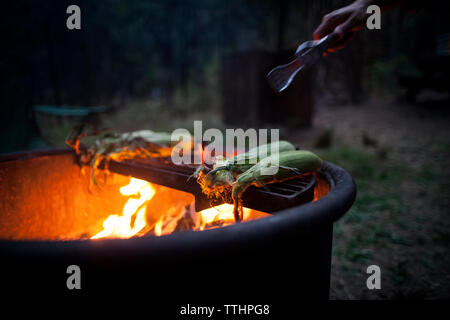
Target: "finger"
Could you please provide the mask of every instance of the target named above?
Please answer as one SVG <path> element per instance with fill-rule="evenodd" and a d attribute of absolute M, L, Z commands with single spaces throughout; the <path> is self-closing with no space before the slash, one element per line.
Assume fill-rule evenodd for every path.
<path fill-rule="evenodd" d="M 331 32 L 328 36 L 328 44 L 329 42 L 330 46 L 332 46 L 341 39 L 340 35 L 333 31 L 334 32 Z"/>
<path fill-rule="evenodd" d="M 313 34 L 313 38 L 314 40 L 318 40 L 330 33 L 332 32 L 335 26 L 328 22 L 329 21 L 323 21 L 319 26 L 314 32 Z"/>
<path fill-rule="evenodd" d="M 352 40 L 354 37 L 354 32 L 349 32 L 342 38 L 336 42 L 331 46 L 326 51 L 332 53 L 337 51 L 340 50 L 346 46 L 348 42 Z"/>
<path fill-rule="evenodd" d="M 337 26 L 334 30 L 329 36 L 329 43 L 331 44 L 328 50 L 330 52 L 334 52 L 338 50 L 343 48 L 353 35 L 352 28 L 356 26 L 356 21 L 355 16 L 351 16 L 344 22 Z"/>
<path fill-rule="evenodd" d="M 327 52 L 332 53 L 333 53 L 342 49 L 348 44 L 348 42 L 352 40 L 353 39 L 353 35 L 352 35 L 344 38 L 339 41 L 334 45 L 332 47 L 328 48 Z"/>
<path fill-rule="evenodd" d="M 324 16 L 321 23 L 318 28 L 314 31 L 313 36 L 313 40 L 317 40 L 331 33 L 335 29 L 337 25 L 343 21 L 345 19 L 341 16 L 343 15 L 339 15 L 334 11 Z"/>
<path fill-rule="evenodd" d="M 351 15 L 347 20 L 336 27 L 333 32 L 338 35 L 339 40 L 344 39 L 342 38 L 347 37 L 347 35 L 352 33 L 352 31 L 356 31 L 356 28 L 359 27 L 358 22 L 356 15 Z"/>

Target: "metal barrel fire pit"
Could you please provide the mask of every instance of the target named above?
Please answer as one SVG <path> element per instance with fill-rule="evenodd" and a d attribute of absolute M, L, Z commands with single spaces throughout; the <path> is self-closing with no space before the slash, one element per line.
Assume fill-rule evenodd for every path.
<path fill-rule="evenodd" d="M 66 288 L 67 266 L 76 265 L 81 269 L 82 294 L 97 293 L 131 294 L 137 290 L 150 298 L 149 302 L 168 301 L 175 304 L 196 301 L 244 301 L 264 303 L 283 297 L 287 303 L 294 303 L 300 299 L 328 299 L 329 292 L 333 223 L 343 215 L 353 203 L 356 192 L 354 181 L 348 173 L 334 164 L 325 161 L 317 177 L 319 184 L 325 185 L 328 193 L 305 203 L 287 202 L 283 209 L 266 211 L 272 213 L 264 218 L 202 231 L 173 232 L 167 235 L 134 237 L 127 239 L 106 239 L 92 240 L 86 237 L 97 232 L 105 214 L 117 211 L 124 203 L 117 190 L 118 181 L 127 177 L 116 174 L 99 187 L 88 189 L 90 176 L 82 174 L 71 151 L 57 150 L 8 155 L 0 158 L 0 190 L 2 194 L 0 209 L 0 245 L 1 273 L 4 277 L 2 287 L 11 291 L 26 292 L 37 290 L 73 292 Z M 270 196 L 262 194 L 251 197 L 269 206 Z M 195 199 L 192 194 L 178 191 L 174 199 Z M 158 182 L 164 184 L 164 176 L 153 175 Z M 286 188 L 282 186 L 277 189 L 280 193 Z M 308 181 L 301 185 L 307 189 Z M 168 201 L 163 198 L 162 207 Z"/>

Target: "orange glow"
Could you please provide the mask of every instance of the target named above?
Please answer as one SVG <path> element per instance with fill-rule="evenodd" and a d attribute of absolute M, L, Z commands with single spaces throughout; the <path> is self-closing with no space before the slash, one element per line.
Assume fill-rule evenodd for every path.
<path fill-rule="evenodd" d="M 210 151 L 208 149 L 206 145 L 205 148 L 202 149 L 202 164 L 208 163 L 208 164 L 212 163 L 212 155 Z"/>
<path fill-rule="evenodd" d="M 129 238 L 135 235 L 146 226 L 145 216 L 147 205 L 155 193 L 155 189 L 146 181 L 134 178 L 131 178 L 129 184 L 120 188 L 120 192 L 122 195 L 130 197 L 124 206 L 123 209 L 122 215 L 112 214 L 104 221 L 103 226 L 104 229 L 92 237 L 90 239 L 109 238 Z M 134 223 L 131 222 L 134 217 Z"/>
<path fill-rule="evenodd" d="M 225 203 L 220 205 L 200 211 L 199 213 L 200 219 L 198 226 L 198 230 L 203 230 L 211 228 L 233 224 L 235 220 L 234 221 L 233 205 L 231 204 Z M 244 214 L 243 221 L 247 221 L 269 216 L 269 214 L 259 211 L 243 207 Z"/>
<path fill-rule="evenodd" d="M 194 155 L 194 159 L 201 159 L 201 164 L 204 164 L 204 153 L 203 148 L 201 143 L 197 143 L 197 144 L 193 151 Z"/>
<path fill-rule="evenodd" d="M 155 225 L 154 234 L 158 236 L 169 234 L 175 231 L 178 225 L 178 222 L 183 219 L 187 220 L 191 224 L 189 230 L 197 231 L 201 231 L 214 228 L 227 226 L 235 223 L 233 211 L 233 205 L 226 203 L 197 212 L 190 210 L 181 211 L 177 217 L 169 215 L 162 215 Z M 243 222 L 270 216 L 267 213 L 247 208 L 243 208 L 244 213 Z"/>
<path fill-rule="evenodd" d="M 321 198 L 330 192 L 330 187 L 328 183 L 322 176 L 318 174 L 314 174 L 314 176 L 316 180 L 316 185 L 314 191 L 314 196 L 313 201 L 315 201 Z"/>
<path fill-rule="evenodd" d="M 204 163 L 209 164 L 213 163 L 213 159 L 215 150 L 213 148 L 210 152 L 206 145 L 203 149 L 203 147 L 201 143 L 197 143 L 196 148 L 193 149 L 194 159 L 198 159 L 202 162 L 200 164 L 204 165 Z"/>
<path fill-rule="evenodd" d="M 131 177 L 129 184 L 120 188 L 121 194 L 129 197 L 128 201 L 124 204 L 122 215 L 112 214 L 103 222 L 103 230 L 91 237 L 91 239 L 110 238 L 129 238 L 133 236 L 141 236 L 145 234 L 151 234 L 160 236 L 183 230 L 200 231 L 230 225 L 234 223 L 233 205 L 225 203 L 220 205 L 197 212 L 195 211 L 193 203 L 186 206 L 181 206 L 175 203 L 169 203 L 167 208 L 159 212 L 152 205 L 152 199 L 157 193 L 157 186 L 152 186 L 149 182 Z M 259 211 L 246 208 L 243 208 L 244 213 L 243 222 L 268 216 L 269 214 Z M 157 211 L 159 216 L 155 219 L 147 219 L 146 215 L 148 212 L 147 208 L 151 208 L 153 212 Z M 177 189 L 169 192 L 178 192 Z"/>

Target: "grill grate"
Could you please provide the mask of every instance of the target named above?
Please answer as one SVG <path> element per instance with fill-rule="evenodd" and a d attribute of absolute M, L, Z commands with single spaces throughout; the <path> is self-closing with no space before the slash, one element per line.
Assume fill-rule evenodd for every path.
<path fill-rule="evenodd" d="M 180 166 L 173 164 L 169 159 L 161 160 L 150 158 L 146 159 L 117 161 L 110 161 L 109 170 L 113 172 L 142 179 L 157 184 L 193 194 L 195 197 L 195 209 L 199 211 L 224 202 L 215 198 L 213 202 L 203 194 L 200 187 L 192 175 L 197 167 L 189 165 Z M 287 181 L 268 185 L 264 188 L 249 187 L 243 196 L 243 206 L 253 209 L 271 213 L 305 203 L 313 200 L 316 181 L 313 175 L 305 175 Z"/>

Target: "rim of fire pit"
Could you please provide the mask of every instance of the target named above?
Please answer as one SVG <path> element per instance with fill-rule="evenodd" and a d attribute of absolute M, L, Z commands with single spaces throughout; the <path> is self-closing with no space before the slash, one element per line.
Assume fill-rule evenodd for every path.
<path fill-rule="evenodd" d="M 30 258 L 34 256 L 62 256 L 73 257 L 74 254 L 95 259 L 99 251 L 102 251 L 102 259 L 121 260 L 128 256 L 144 255 L 148 258 L 151 257 L 171 255 L 194 255 L 200 248 L 203 255 L 208 249 L 212 252 L 233 247 L 237 245 L 245 245 L 250 241 L 259 241 L 263 243 L 272 237 L 280 236 L 291 232 L 309 234 L 321 226 L 325 227 L 329 226 L 349 210 L 356 198 L 356 186 L 354 180 L 348 172 L 334 164 L 324 161 L 319 173 L 327 180 L 330 186 L 329 193 L 315 201 L 303 204 L 279 211 L 274 215 L 260 219 L 218 228 L 201 231 L 193 231 L 177 232 L 159 237 L 153 236 L 136 237 L 127 239 L 69 240 L 58 240 L 54 241 L 46 240 L 39 241 L 19 240 L 0 240 L 0 251 L 7 254 L 9 252 L 22 255 Z M 25 152 L 0 156 L 0 162 L 24 160 L 37 157 L 56 155 L 73 151 L 65 149 Z"/>

